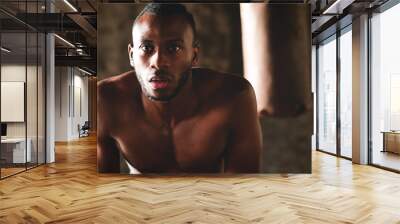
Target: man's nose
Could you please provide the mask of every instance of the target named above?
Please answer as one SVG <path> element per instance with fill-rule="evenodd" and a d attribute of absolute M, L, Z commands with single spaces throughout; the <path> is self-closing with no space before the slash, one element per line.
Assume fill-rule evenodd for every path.
<path fill-rule="evenodd" d="M 165 68 L 169 66 L 169 62 L 167 54 L 161 50 L 158 50 L 153 54 L 151 62 L 151 67 L 156 68 L 156 69 Z"/>

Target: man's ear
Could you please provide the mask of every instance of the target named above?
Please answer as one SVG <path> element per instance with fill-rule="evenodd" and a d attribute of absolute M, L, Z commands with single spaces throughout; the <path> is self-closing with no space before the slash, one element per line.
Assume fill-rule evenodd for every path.
<path fill-rule="evenodd" d="M 198 63 L 198 59 L 199 61 L 198 56 L 199 52 L 199 48 L 196 44 L 193 49 L 194 51 L 192 61 L 192 66 L 196 66 Z"/>
<path fill-rule="evenodd" d="M 131 67 L 134 67 L 133 54 L 133 45 L 129 44 L 128 45 L 128 54 Z"/>

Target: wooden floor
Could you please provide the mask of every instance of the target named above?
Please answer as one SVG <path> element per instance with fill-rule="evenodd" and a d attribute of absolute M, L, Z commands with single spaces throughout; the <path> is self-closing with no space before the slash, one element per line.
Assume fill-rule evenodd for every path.
<path fill-rule="evenodd" d="M 2 178 L 5 177 L 21 172 L 26 170 L 25 166 L 24 168 L 3 168 L 5 167 L 1 168 L 1 176 Z"/>
<path fill-rule="evenodd" d="M 0 223 L 180 223 L 372 223 L 400 223 L 400 175 L 369 166 L 352 165 L 350 161 L 341 159 L 318 152 L 313 152 L 313 175 L 245 175 L 218 177 L 214 176 L 149 176 L 99 175 L 96 171 L 96 157 L 95 138 L 91 137 L 67 144 L 57 144 L 56 163 L 39 167 L 0 181 Z"/>
<path fill-rule="evenodd" d="M 18 166 L 16 167 L 2 167 L 1 170 L 1 178 L 4 178 L 18 173 L 28 170 L 26 169 L 31 169 L 37 167 L 37 164 L 29 164 L 28 162 L 27 167 L 25 167 L 25 164 L 18 164 Z"/>

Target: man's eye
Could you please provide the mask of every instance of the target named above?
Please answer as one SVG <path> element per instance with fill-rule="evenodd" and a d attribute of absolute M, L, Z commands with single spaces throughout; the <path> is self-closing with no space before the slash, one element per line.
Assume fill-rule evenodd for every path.
<path fill-rule="evenodd" d="M 141 44 L 140 49 L 146 53 L 149 53 L 153 51 L 154 47 L 150 45 L 142 45 Z"/>
<path fill-rule="evenodd" d="M 168 51 L 172 53 L 175 53 L 183 49 L 182 48 L 182 47 L 178 45 L 173 45 L 168 47 Z"/>

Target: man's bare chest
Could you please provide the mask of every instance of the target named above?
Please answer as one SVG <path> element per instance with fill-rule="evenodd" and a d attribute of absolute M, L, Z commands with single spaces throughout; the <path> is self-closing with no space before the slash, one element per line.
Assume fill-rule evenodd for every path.
<path fill-rule="evenodd" d="M 142 119 L 132 121 L 132 123 L 119 124 L 124 127 L 117 132 L 115 137 L 118 143 L 119 148 L 126 159 L 131 165 L 140 171 L 145 172 L 172 172 L 176 171 L 199 172 L 212 172 L 219 169 L 228 142 L 229 134 L 229 128 L 226 119 L 211 116 L 200 118 L 194 118 L 183 121 L 174 127 L 166 125 L 155 125 Z"/>

